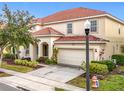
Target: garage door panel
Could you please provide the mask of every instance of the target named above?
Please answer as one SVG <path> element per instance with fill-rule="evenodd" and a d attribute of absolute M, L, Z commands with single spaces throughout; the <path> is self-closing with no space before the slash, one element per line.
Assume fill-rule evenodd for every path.
<path fill-rule="evenodd" d="M 74 65 L 79 66 L 80 66 L 83 61 L 85 61 L 86 56 L 84 55 L 86 54 L 85 50 L 79 49 L 59 49 L 58 58 L 58 62 L 62 64 Z M 90 50 L 90 58 L 93 58 L 93 52 L 94 51 Z"/>

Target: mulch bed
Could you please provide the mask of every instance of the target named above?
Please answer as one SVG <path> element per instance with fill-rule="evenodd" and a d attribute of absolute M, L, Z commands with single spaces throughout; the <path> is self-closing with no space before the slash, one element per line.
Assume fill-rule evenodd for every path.
<path fill-rule="evenodd" d="M 10 65 L 16 65 L 14 62 L 14 60 L 8 59 L 3 61 Z M 43 67 L 45 66 L 38 65 L 38 66 L 33 69 L 38 69 Z"/>

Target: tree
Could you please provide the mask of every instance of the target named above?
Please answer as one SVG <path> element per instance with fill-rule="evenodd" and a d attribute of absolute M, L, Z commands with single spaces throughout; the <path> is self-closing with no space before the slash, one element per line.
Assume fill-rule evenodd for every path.
<path fill-rule="evenodd" d="M 12 47 L 13 49 L 13 54 L 15 55 L 15 59 L 16 57 L 15 51 L 19 49 L 19 46 L 22 46 L 27 47 L 31 42 L 32 44 L 37 42 L 37 39 L 33 37 L 29 31 L 28 31 L 30 28 L 29 24 L 31 24 L 31 21 L 33 18 L 28 11 L 19 10 L 13 11 L 15 12 L 10 11 L 10 9 L 6 6 L 8 5 L 5 5 L 2 10 L 3 10 L 3 12 L 0 17 L 0 21 L 1 25 L 5 25 L 4 26 L 3 28 L 0 28 L 0 45 L 1 49 L 0 53 L 2 58 L 2 53 L 4 48 L 5 49 L 7 47 Z"/>
<path fill-rule="evenodd" d="M 0 29 L 0 63 L 1 65 L 2 59 L 3 51 L 8 44 L 9 44 L 8 39 L 8 37 L 7 39 L 8 35 L 7 31 L 3 30 L 5 29 Z"/>

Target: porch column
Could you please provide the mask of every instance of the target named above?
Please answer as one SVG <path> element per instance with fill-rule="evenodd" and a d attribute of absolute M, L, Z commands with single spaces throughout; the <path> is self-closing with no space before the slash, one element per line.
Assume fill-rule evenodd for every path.
<path fill-rule="evenodd" d="M 53 45 L 52 44 L 48 44 L 50 45 L 47 47 L 49 47 L 48 51 L 49 55 L 48 55 L 50 59 L 52 57 L 53 51 Z"/>
<path fill-rule="evenodd" d="M 42 47 L 43 47 L 42 43 L 39 43 L 38 46 L 38 50 L 39 48 L 38 53 L 38 58 L 43 56 L 43 51 L 42 53 L 43 49 Z"/>
<path fill-rule="evenodd" d="M 29 55 L 31 58 L 31 60 L 34 60 L 33 49 L 34 51 L 33 45 L 31 43 L 29 46 Z"/>

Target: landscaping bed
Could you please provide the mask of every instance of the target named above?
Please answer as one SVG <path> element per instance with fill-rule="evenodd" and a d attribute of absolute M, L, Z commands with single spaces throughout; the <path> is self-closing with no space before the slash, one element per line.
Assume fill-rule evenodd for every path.
<path fill-rule="evenodd" d="M 0 77 L 5 77 L 12 76 L 12 75 L 2 72 L 0 72 Z"/>
<path fill-rule="evenodd" d="M 122 63 L 117 65 L 117 67 L 114 62 L 108 60 L 104 60 L 102 61 L 92 61 L 90 64 L 90 89 L 94 91 L 124 91 L 124 82 L 123 84 L 124 80 L 124 66 L 123 64 L 122 66 L 123 62 L 119 62 Z M 69 82 L 66 83 L 79 87 L 84 88 L 86 87 L 86 73 L 82 75 L 73 79 L 74 80 L 70 80 Z M 91 81 L 92 76 L 93 76 L 96 75 L 99 81 L 100 86 L 98 86 L 100 87 L 96 89 L 92 88 L 92 79 Z M 82 67 L 83 70 L 86 70 L 86 65 L 84 62 L 81 67 Z"/>
<path fill-rule="evenodd" d="M 1 66 L 1 68 L 2 68 L 15 71 L 24 73 L 32 71 L 38 68 L 41 68 L 39 67 L 36 68 L 25 66 L 13 64 L 8 64 L 5 62 L 3 62 Z"/>

